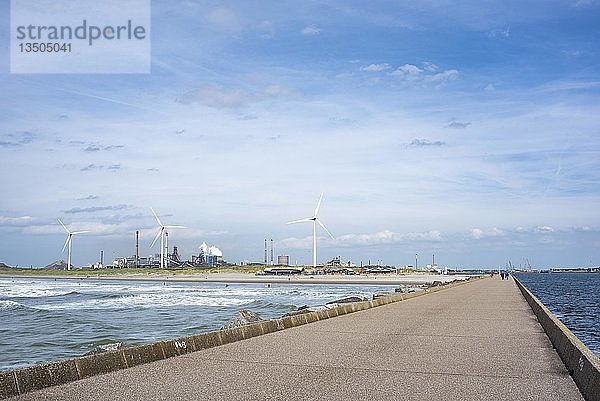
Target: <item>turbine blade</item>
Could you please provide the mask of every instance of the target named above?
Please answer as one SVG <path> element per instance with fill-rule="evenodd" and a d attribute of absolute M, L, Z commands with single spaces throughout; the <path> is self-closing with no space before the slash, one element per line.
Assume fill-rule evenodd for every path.
<path fill-rule="evenodd" d="M 159 225 L 162 227 L 163 225 L 153 208 L 151 206 L 151 210 Z"/>
<path fill-rule="evenodd" d="M 152 248 L 158 239 L 161 235 L 163 231 L 163 228 L 161 227 L 153 241 L 150 246 L 150 248 Z"/>
<path fill-rule="evenodd" d="M 309 218 L 305 218 L 303 219 L 292 221 L 285 223 L 286 224 L 294 224 L 304 222 L 310 221 L 313 219 Z"/>
<path fill-rule="evenodd" d="M 316 221 L 327 233 L 331 238 L 331 239 L 335 239 L 334 237 L 324 225 L 320 220 L 316 219 Z"/>
<path fill-rule="evenodd" d="M 67 234 L 67 238 L 61 251 L 61 253 L 64 252 L 64 251 L 68 244 L 71 238 L 71 235 L 70 232 L 68 236 Z"/>
<path fill-rule="evenodd" d="M 162 226 L 166 229 L 169 228 L 179 228 L 186 229 L 189 227 L 178 225 L 170 225 L 166 226 Z"/>
<path fill-rule="evenodd" d="M 322 192 L 319 199 L 318 203 L 315 209 L 314 216 L 315 217 L 317 217 L 320 207 L 324 193 Z"/>
<path fill-rule="evenodd" d="M 58 219 L 58 221 L 62 226 L 67 233 L 71 233 L 70 232 L 60 219 Z"/>
<path fill-rule="evenodd" d="M 73 235 L 77 234 L 88 233 L 92 231 L 89 230 L 85 230 L 81 231 L 77 231 L 70 233 Z"/>

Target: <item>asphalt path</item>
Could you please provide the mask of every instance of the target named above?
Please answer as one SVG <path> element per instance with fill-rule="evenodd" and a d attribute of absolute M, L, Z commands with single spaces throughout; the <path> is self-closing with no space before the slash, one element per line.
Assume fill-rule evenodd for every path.
<path fill-rule="evenodd" d="M 15 400 L 345 400 L 584 400 L 528 305 L 512 280 L 501 280 L 497 277 L 472 282 L 408 300 L 309 324 L 173 358 L 93 377 L 15 397 Z"/>

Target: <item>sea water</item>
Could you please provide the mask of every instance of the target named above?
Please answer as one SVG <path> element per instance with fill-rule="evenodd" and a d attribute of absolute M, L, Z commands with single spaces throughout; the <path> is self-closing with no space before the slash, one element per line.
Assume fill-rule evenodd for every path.
<path fill-rule="evenodd" d="M 347 296 L 358 296 L 370 299 L 375 292 L 393 292 L 394 286 L 378 285 L 250 284 L 235 284 L 188 282 L 156 282 L 74 279 L 0 278 L 0 371 L 46 362 L 81 356 L 101 345 L 123 342 L 129 345 L 143 344 L 197 334 L 220 329 L 239 310 L 248 309 L 267 319 L 277 318 L 302 306 L 316 307 Z"/>
<path fill-rule="evenodd" d="M 551 273 L 531 273 L 515 275 L 519 280 L 524 285 L 590 349 L 600 357 L 600 273 Z"/>

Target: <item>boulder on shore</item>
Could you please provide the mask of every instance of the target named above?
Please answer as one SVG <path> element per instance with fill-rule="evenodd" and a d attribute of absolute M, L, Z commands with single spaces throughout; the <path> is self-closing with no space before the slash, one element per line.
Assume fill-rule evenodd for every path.
<path fill-rule="evenodd" d="M 331 301 L 326 303 L 326 305 L 335 304 L 347 303 L 358 302 L 366 301 L 368 299 L 364 298 L 355 296 L 351 296 L 349 297 L 344 298 L 337 300 Z"/>
<path fill-rule="evenodd" d="M 249 310 L 243 309 L 234 315 L 221 329 L 230 329 L 239 327 L 259 322 L 264 321 L 259 315 Z"/>
<path fill-rule="evenodd" d="M 294 316 L 303 314 L 313 312 L 307 305 L 305 305 L 298 308 L 297 309 L 297 310 L 289 312 L 283 315 L 282 318 L 285 317 Z"/>
<path fill-rule="evenodd" d="M 117 343 L 100 344 L 90 351 L 84 354 L 84 356 L 93 355 L 111 351 L 115 351 L 127 347 L 124 342 L 115 342 Z"/>

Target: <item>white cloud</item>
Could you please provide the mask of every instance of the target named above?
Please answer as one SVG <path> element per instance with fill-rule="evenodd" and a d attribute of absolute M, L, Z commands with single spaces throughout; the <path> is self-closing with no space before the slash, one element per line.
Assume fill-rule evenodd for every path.
<path fill-rule="evenodd" d="M 431 72 L 437 71 L 439 68 L 437 65 L 431 62 L 424 62 L 424 70 Z"/>
<path fill-rule="evenodd" d="M 22 226 L 30 223 L 33 219 L 31 216 L 12 217 L 8 217 L 0 216 L 0 227 L 5 226 Z"/>
<path fill-rule="evenodd" d="M 461 129 L 467 128 L 467 127 L 472 124 L 469 122 L 464 122 L 458 121 L 453 119 L 453 120 L 448 123 L 447 126 L 448 128 Z"/>
<path fill-rule="evenodd" d="M 387 63 L 384 63 L 380 64 L 371 64 L 360 68 L 361 71 L 374 72 L 379 72 L 387 70 L 391 68 L 391 66 Z"/>
<path fill-rule="evenodd" d="M 399 67 L 390 73 L 392 76 L 410 83 L 429 83 L 442 84 L 457 79 L 459 75 L 458 70 L 454 69 L 445 70 L 440 72 L 438 66 L 430 62 L 425 62 L 423 69 L 413 64 L 405 64 Z"/>
<path fill-rule="evenodd" d="M 399 233 L 388 230 L 379 231 L 379 232 L 359 234 L 347 234 L 339 236 L 332 240 L 328 237 L 318 237 L 319 246 L 331 246 L 349 248 L 347 247 L 368 246 L 380 245 L 416 241 L 439 241 L 443 240 L 443 236 L 440 230 L 433 230 L 425 232 L 419 232 Z M 304 238 L 287 238 L 277 242 L 278 247 L 293 249 L 312 249 L 312 235 Z"/>
<path fill-rule="evenodd" d="M 401 78 L 407 81 L 415 81 L 421 79 L 421 74 L 423 70 L 412 64 L 404 64 L 403 66 L 399 67 L 390 74 Z"/>
<path fill-rule="evenodd" d="M 302 238 L 287 238 L 276 242 L 276 246 L 279 248 L 298 249 L 312 249 L 313 243 L 312 236 Z"/>
<path fill-rule="evenodd" d="M 426 77 L 425 80 L 429 82 L 443 83 L 451 81 L 457 79 L 459 75 L 459 73 L 456 69 L 452 69 L 450 70 L 446 70 L 442 72 L 432 75 Z"/>
<path fill-rule="evenodd" d="M 272 97 L 288 97 L 294 95 L 294 91 L 286 87 L 279 85 L 268 85 L 264 90 L 264 92 L 267 96 Z"/>
<path fill-rule="evenodd" d="M 442 240 L 442 233 L 438 230 L 433 230 L 425 232 L 415 232 L 402 234 L 387 230 L 378 232 L 363 234 L 348 234 L 340 236 L 336 240 L 336 244 L 343 246 L 361 246 L 396 243 L 410 241 L 437 241 Z"/>
<path fill-rule="evenodd" d="M 307 26 L 301 30 L 302 35 L 309 36 L 313 36 L 317 35 L 321 33 L 321 29 L 316 26 L 315 24 Z"/>
<path fill-rule="evenodd" d="M 206 85 L 197 89 L 189 90 L 177 98 L 176 101 L 183 104 L 200 103 L 210 107 L 217 107 L 215 108 L 240 106 L 246 100 L 246 96 L 241 90 L 235 89 L 225 88 L 215 85 Z"/>
<path fill-rule="evenodd" d="M 474 239 L 479 239 L 493 237 L 501 237 L 505 235 L 505 232 L 499 228 L 493 227 L 494 228 L 486 229 L 474 228 L 470 230 L 470 237 Z"/>
<path fill-rule="evenodd" d="M 511 30 L 510 26 L 506 26 L 505 28 L 492 30 L 493 31 L 488 32 L 487 35 L 490 38 L 507 38 L 510 36 L 510 32 Z"/>

